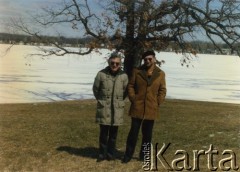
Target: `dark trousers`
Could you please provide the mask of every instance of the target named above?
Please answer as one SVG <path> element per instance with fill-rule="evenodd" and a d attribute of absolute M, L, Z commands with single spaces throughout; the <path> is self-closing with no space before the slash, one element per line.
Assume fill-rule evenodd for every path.
<path fill-rule="evenodd" d="M 107 154 L 108 156 L 113 157 L 115 153 L 116 142 L 118 130 L 118 126 L 102 125 L 100 123 L 100 128 L 99 145 L 99 153 L 105 156 L 107 152 Z"/>
<path fill-rule="evenodd" d="M 154 121 L 155 120 L 146 120 L 134 118 L 132 118 L 131 127 L 131 128 L 128 135 L 126 149 L 125 156 L 126 158 L 131 159 L 134 153 L 138 137 L 138 134 L 141 126 L 142 132 L 142 144 L 139 156 L 141 157 L 139 158 L 143 158 L 143 151 L 144 145 L 151 143 L 152 137 L 152 132 Z"/>

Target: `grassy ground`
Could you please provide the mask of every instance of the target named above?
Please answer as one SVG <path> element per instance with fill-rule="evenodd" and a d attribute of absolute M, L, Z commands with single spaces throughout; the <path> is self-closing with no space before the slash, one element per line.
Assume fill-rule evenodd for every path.
<path fill-rule="evenodd" d="M 118 154 L 118 159 L 114 161 L 104 161 L 100 163 L 95 162 L 98 155 L 98 143 L 99 127 L 95 122 L 95 100 L 85 100 L 83 101 L 75 101 L 48 103 L 24 104 L 6 104 L 0 105 L 0 171 L 103 171 L 143 171 L 142 166 L 142 162 L 137 161 L 140 139 L 139 139 L 133 160 L 127 164 L 121 164 L 121 159 L 125 149 L 125 144 L 129 128 L 130 121 L 129 117 L 125 114 L 125 124 L 119 128 L 119 133 L 117 143 Z M 223 158 L 229 157 L 229 155 L 221 155 L 225 149 L 230 149 L 235 152 L 238 165 L 240 166 L 240 105 L 178 100 L 167 100 L 162 106 L 160 112 L 160 118 L 155 121 L 154 129 L 153 144 L 159 143 L 159 150 L 163 143 L 171 143 L 164 156 L 169 163 L 176 158 L 175 152 L 180 149 L 188 152 L 191 166 L 193 166 L 193 150 L 208 150 L 211 144 L 219 153 L 214 156 L 213 165 L 219 168 L 218 163 Z M 207 154 L 200 157 L 200 171 L 209 171 L 207 165 Z M 159 162 L 158 162 L 158 171 L 166 171 Z M 127 103 L 126 110 L 126 114 L 129 107 Z M 180 162 L 178 166 L 184 166 Z M 224 165 L 230 166 L 229 162 Z"/>

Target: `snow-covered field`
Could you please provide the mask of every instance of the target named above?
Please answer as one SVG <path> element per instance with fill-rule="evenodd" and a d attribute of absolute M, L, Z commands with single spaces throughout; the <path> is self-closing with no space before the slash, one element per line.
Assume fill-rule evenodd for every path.
<path fill-rule="evenodd" d="M 37 51 L 35 47 L 20 45 L 15 45 L 7 55 L 0 57 L 0 103 L 11 103 L 42 102 L 84 99 L 93 98 L 92 90 L 92 86 L 96 73 L 107 65 L 105 58 L 110 52 L 107 50 L 101 50 L 102 54 L 95 53 L 85 56 L 70 55 L 62 57 L 53 56 L 45 59 L 38 57 L 26 57 L 26 55 Z M 236 56 L 206 55 L 199 54 L 197 58 L 192 61 L 193 67 L 186 68 L 181 66 L 180 61 L 182 55 L 173 53 L 162 52 L 157 54 L 157 59 L 166 61 L 161 68 L 165 71 L 167 84 L 167 97 L 174 99 L 196 100 L 217 102 L 240 103 L 240 58 Z M 3 55 L 5 50 L 9 45 L 0 44 L 0 54 Z"/>

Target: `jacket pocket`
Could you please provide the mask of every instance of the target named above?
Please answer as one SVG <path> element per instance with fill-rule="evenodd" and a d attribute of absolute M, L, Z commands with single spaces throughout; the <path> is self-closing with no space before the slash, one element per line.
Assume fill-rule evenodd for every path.
<path fill-rule="evenodd" d="M 135 100 L 136 95 L 132 96 L 129 96 L 129 99 L 132 104 Z"/>
<path fill-rule="evenodd" d="M 118 101 L 118 108 L 124 108 L 125 106 L 125 102 L 123 101 Z"/>
<path fill-rule="evenodd" d="M 98 100 L 97 105 L 97 117 L 99 118 L 103 118 L 105 116 L 106 112 L 106 101 L 104 100 Z"/>
<path fill-rule="evenodd" d="M 97 103 L 97 108 L 102 108 L 106 106 L 106 101 L 104 100 L 98 100 Z"/>

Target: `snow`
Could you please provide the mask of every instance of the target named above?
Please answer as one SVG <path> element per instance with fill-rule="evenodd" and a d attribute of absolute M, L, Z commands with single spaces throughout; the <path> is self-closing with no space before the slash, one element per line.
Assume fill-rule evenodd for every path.
<path fill-rule="evenodd" d="M 44 102 L 86 99 L 93 98 L 92 85 L 95 77 L 98 71 L 107 66 L 106 58 L 111 51 L 102 49 L 101 54 L 96 52 L 85 56 L 69 55 L 61 57 L 53 56 L 44 59 L 35 56 L 27 58 L 27 54 L 36 53 L 37 49 L 33 46 L 19 45 L 15 45 L 6 55 L 0 57 L 0 103 L 21 103 Z M 193 59 L 190 67 L 181 66 L 180 61 L 182 55 L 169 52 L 161 52 L 157 54 L 157 59 L 166 61 L 160 68 L 166 72 L 167 92 L 167 98 L 176 99 L 195 100 L 217 102 L 235 103 L 240 104 L 240 67 L 240 58 L 236 56 L 220 55 L 209 55 L 199 54 L 197 58 L 193 56 Z M 0 44 L 0 53 L 4 55 L 6 48 L 10 45 Z"/>

